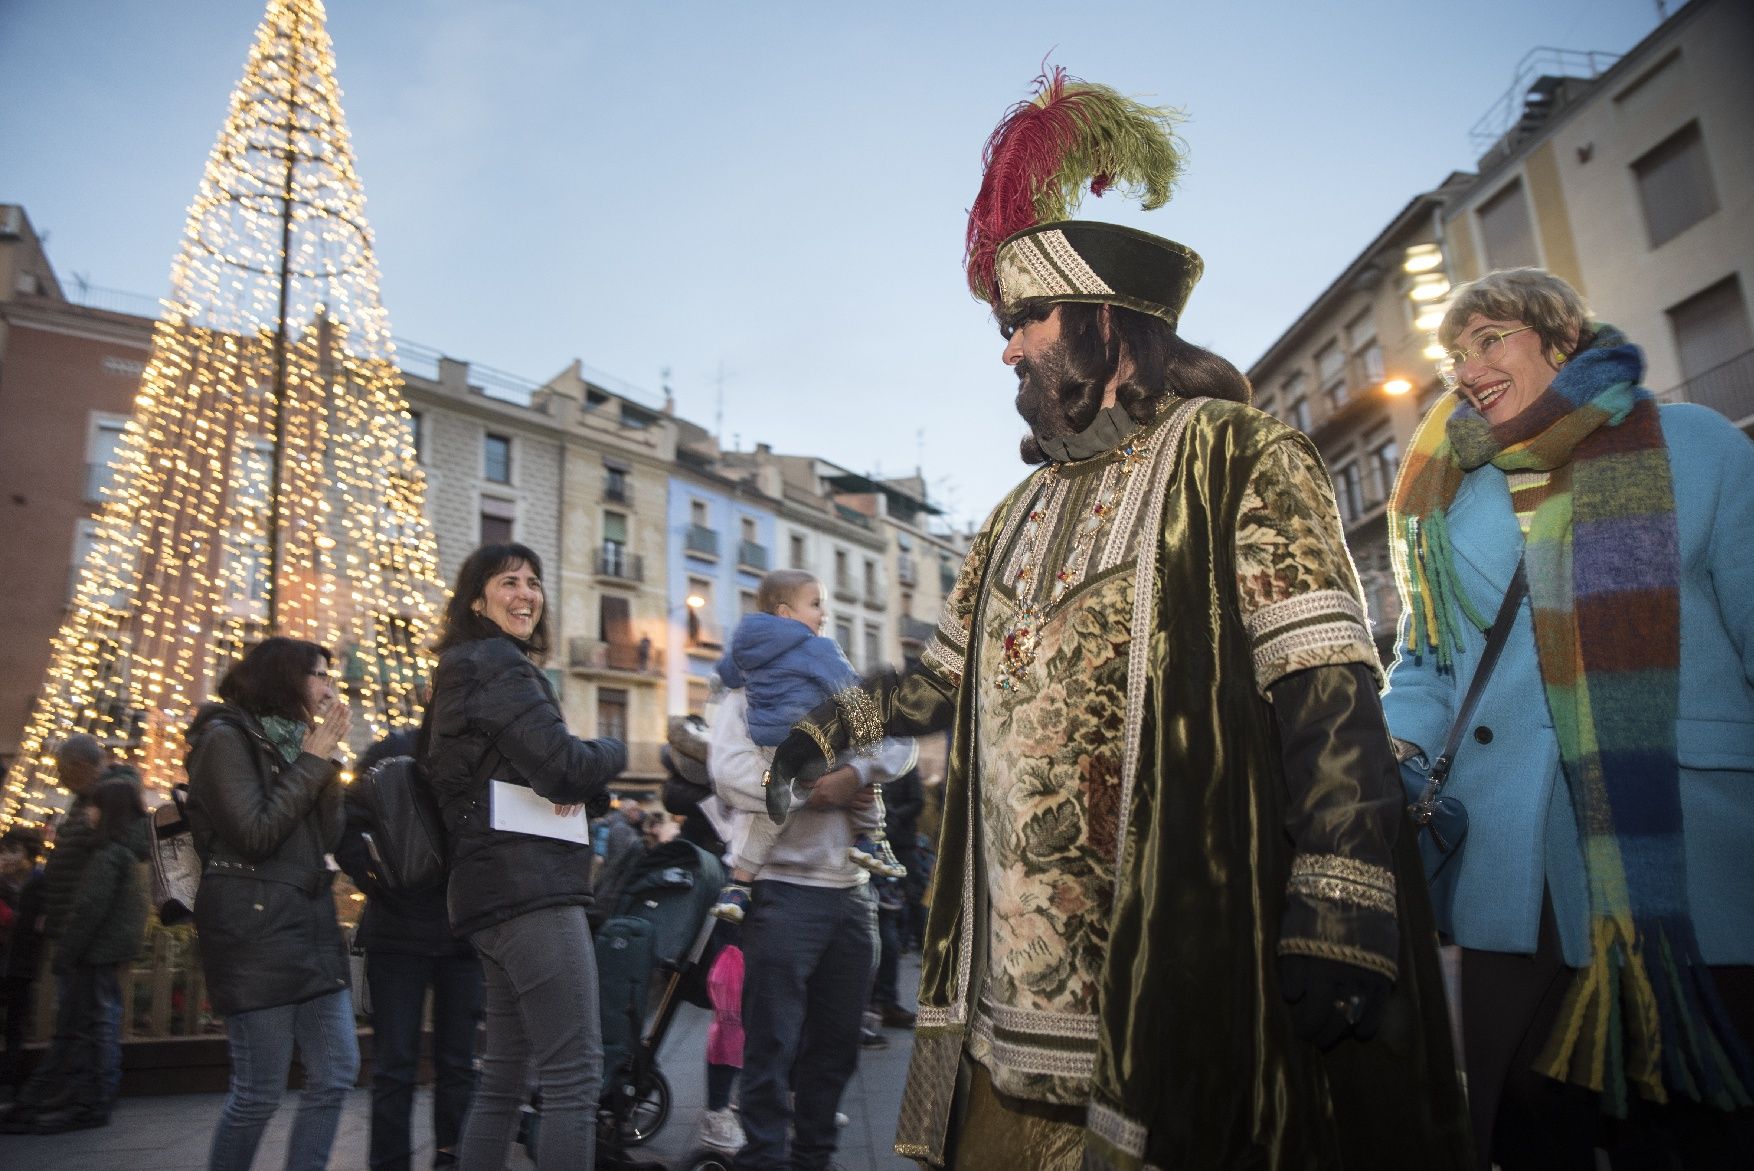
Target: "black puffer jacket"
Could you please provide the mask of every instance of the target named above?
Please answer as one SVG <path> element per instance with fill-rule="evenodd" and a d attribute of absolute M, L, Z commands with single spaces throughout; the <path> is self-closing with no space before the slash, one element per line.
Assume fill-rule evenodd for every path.
<path fill-rule="evenodd" d="M 349 987 L 348 961 L 330 890 L 332 877 L 323 857 L 338 843 L 343 825 L 343 793 L 333 762 L 304 752 L 289 764 L 267 738 L 256 718 L 228 705 L 212 704 L 200 710 L 189 730 L 187 816 L 197 852 L 206 866 L 193 913 L 208 987 L 215 1009 L 224 1015 L 300 1002 Z"/>
<path fill-rule="evenodd" d="M 451 647 L 440 657 L 423 760 L 425 774 L 443 811 L 450 852 L 449 908 L 452 931 L 466 935 L 532 910 L 559 905 L 590 905 L 591 846 L 491 829 L 488 782 L 493 779 L 525 785 L 555 804 L 585 804 L 595 814 L 607 807 L 607 783 L 625 767 L 625 747 L 617 740 L 580 741 L 567 732 L 557 699 L 548 680 L 508 636 L 496 636 Z"/>

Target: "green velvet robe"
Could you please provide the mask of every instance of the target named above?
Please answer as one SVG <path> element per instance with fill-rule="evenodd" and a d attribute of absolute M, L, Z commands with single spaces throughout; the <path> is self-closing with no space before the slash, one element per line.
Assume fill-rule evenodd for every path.
<path fill-rule="evenodd" d="M 1471 1165 L 1471 1142 L 1453 1055 L 1430 910 L 1411 828 L 1379 843 L 1380 866 L 1394 873 L 1394 916 L 1287 894 L 1294 857 L 1366 855 L 1366 837 L 1343 813 L 1358 802 L 1355 770 L 1338 758 L 1288 788 L 1273 711 L 1257 687 L 1252 641 L 1238 603 L 1234 553 L 1238 512 L 1251 474 L 1272 445 L 1289 443 L 1320 464 L 1308 440 L 1246 406 L 1206 400 L 1180 413 L 1175 454 L 1154 467 L 1163 489 L 1140 523 L 1156 523 L 1160 539 L 1139 562 L 1133 654 L 1143 656 L 1127 734 L 1138 735 L 1126 797 L 1085 1138 L 1087 1168 L 1463 1168 Z M 977 815 L 972 692 L 995 668 L 981 659 L 979 636 L 955 646 L 955 623 L 946 623 L 920 670 L 867 685 L 891 735 L 955 728 L 924 950 L 919 1021 L 895 1148 L 935 1167 L 944 1165 L 958 1067 L 985 964 L 987 907 Z M 1281 949 L 1327 956 L 1396 972 L 1396 985 L 1374 1041 L 1347 1040 L 1325 1054 L 1294 1036 L 1275 964 Z M 976 543 L 1016 540 L 1012 513 L 1032 495 L 1028 481 L 1002 504 Z M 844 727 L 821 728 L 832 741 L 869 737 L 869 715 L 857 736 Z M 974 589 L 974 632 L 990 581 Z M 961 670 L 934 669 L 951 655 L 962 655 Z"/>

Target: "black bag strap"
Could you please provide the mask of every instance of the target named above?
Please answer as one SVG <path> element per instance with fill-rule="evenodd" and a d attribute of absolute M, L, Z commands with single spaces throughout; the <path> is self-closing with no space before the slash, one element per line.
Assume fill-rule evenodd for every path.
<path fill-rule="evenodd" d="M 1450 770 L 1462 737 L 1507 641 L 1521 602 L 1529 590 L 1524 562 L 1519 558 L 1515 573 L 1488 633 L 1481 660 L 1446 738 L 1443 750 L 1433 763 L 1428 773 L 1429 784 L 1421 800 L 1429 802 L 1437 796 Z"/>

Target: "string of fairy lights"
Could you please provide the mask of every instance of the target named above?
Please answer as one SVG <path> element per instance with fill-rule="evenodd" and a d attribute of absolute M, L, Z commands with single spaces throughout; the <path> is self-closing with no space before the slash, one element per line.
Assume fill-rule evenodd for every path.
<path fill-rule="evenodd" d="M 307 639 L 331 648 L 361 736 L 377 737 L 417 715 L 433 616 L 443 590 L 394 349 L 320 0 L 270 0 L 192 204 L 133 412 L 114 459 L 92 541 L 0 807 L 0 822 L 42 823 L 56 811 L 53 748 L 72 732 L 92 732 L 160 792 L 180 779 L 187 720 L 249 645 L 272 633 Z"/>

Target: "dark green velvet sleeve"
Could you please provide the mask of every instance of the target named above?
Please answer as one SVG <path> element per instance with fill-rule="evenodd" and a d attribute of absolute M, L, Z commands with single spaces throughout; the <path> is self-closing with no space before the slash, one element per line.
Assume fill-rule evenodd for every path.
<path fill-rule="evenodd" d="M 1287 799 L 1285 825 L 1296 846 L 1278 948 L 1279 954 L 1305 954 L 1346 962 L 1395 978 L 1398 949 L 1395 885 L 1391 856 L 1403 815 L 1404 794 L 1373 676 L 1367 667 L 1350 663 L 1310 668 L 1284 676 L 1269 689 L 1279 726 Z"/>
<path fill-rule="evenodd" d="M 805 735 L 819 747 L 825 760 L 832 762 L 842 751 L 875 745 L 886 737 L 913 737 L 947 729 L 954 719 L 957 687 L 930 667 L 920 666 L 902 674 L 891 670 L 872 675 L 856 685 L 847 688 L 819 706 L 796 725 L 792 736 Z"/>

